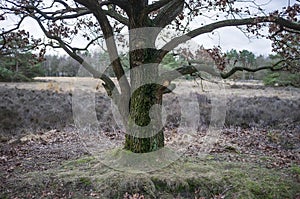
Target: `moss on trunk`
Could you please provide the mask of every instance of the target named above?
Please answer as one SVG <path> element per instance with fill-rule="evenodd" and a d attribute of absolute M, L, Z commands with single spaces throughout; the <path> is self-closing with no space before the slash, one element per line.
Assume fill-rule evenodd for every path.
<path fill-rule="evenodd" d="M 159 85 L 155 84 L 146 84 L 137 89 L 132 95 L 130 103 L 130 117 L 128 122 L 128 126 L 127 133 L 125 141 L 125 149 L 129 150 L 136 153 L 145 153 L 158 150 L 164 146 L 164 134 L 162 129 L 161 118 L 161 109 L 153 109 L 153 105 L 162 105 L 162 95 L 158 93 Z"/>
<path fill-rule="evenodd" d="M 158 150 L 163 147 L 164 147 L 164 135 L 163 131 L 159 131 L 155 136 L 147 138 L 138 138 L 131 135 L 126 135 L 125 145 L 125 149 L 128 150 L 129 150 L 135 153 L 145 153 L 154 151 Z"/>

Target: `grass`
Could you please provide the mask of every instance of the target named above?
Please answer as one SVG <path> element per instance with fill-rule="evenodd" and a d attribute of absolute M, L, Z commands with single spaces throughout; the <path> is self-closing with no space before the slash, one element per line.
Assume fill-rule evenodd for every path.
<path fill-rule="evenodd" d="M 296 175 L 300 175 L 300 166 L 298 165 L 292 165 L 291 167 L 291 171 Z"/>
<path fill-rule="evenodd" d="M 294 173 L 299 175 L 299 166 L 295 165 L 292 168 L 279 170 L 273 169 L 268 169 L 251 163 L 231 162 L 217 161 L 211 158 L 205 160 L 194 158 L 180 158 L 172 164 L 159 170 L 145 173 L 117 171 L 110 168 L 102 164 L 95 158 L 91 156 L 86 156 L 79 159 L 63 163 L 59 168 L 41 172 L 34 172 L 24 175 L 18 183 L 15 191 L 22 196 L 23 190 L 21 187 L 26 187 L 27 192 L 35 193 L 37 197 L 44 190 L 50 189 L 54 192 L 61 191 L 75 194 L 74 198 L 84 197 L 88 199 L 91 193 L 96 193 L 101 198 L 123 198 L 123 195 L 127 192 L 131 194 L 138 193 L 142 194 L 147 198 L 198 198 L 203 197 L 208 198 L 212 198 L 218 195 L 222 195 L 226 198 L 239 198 L 248 199 L 253 198 L 258 199 L 295 198 L 300 189 L 300 183 L 293 177 Z M 0 194 L 0 198 L 6 196 Z"/>

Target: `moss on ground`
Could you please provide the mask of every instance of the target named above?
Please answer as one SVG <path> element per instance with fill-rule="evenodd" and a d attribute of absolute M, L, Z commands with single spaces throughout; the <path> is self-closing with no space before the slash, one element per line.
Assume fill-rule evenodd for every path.
<path fill-rule="evenodd" d="M 246 199 L 254 198 L 259 199 L 294 198 L 299 194 L 300 184 L 298 180 L 293 178 L 293 174 L 298 173 L 298 165 L 292 168 L 279 170 L 273 169 L 268 169 L 254 164 L 237 162 L 226 162 L 209 159 L 204 160 L 193 158 L 182 158 L 165 168 L 155 171 L 147 173 L 138 173 L 122 172 L 114 170 L 102 164 L 95 158 L 90 156 L 86 156 L 79 159 L 66 162 L 58 168 L 41 172 L 34 172 L 26 174 L 20 177 L 18 181 L 14 181 L 13 191 L 0 194 L 0 198 L 15 196 L 24 197 L 24 193 L 29 193 L 39 198 L 45 191 L 68 195 L 74 198 L 122 198 L 125 193 L 138 193 L 142 194 L 147 198 L 200 198 L 198 197 L 212 198 L 217 195 L 222 195 L 226 198 L 241 198 Z M 54 195 L 50 195 L 44 198 L 50 198 Z"/>

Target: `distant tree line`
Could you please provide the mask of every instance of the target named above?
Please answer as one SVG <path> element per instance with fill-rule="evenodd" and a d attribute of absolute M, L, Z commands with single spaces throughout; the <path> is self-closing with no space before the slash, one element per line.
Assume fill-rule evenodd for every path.
<path fill-rule="evenodd" d="M 298 74 L 288 71 L 273 72 L 268 70 L 261 70 L 256 72 L 238 71 L 231 76 L 230 78 L 234 80 L 263 80 L 266 85 L 285 86 L 293 86 L 300 87 L 300 78 Z M 259 55 L 255 55 L 252 51 L 244 50 L 239 51 L 237 50 L 233 49 L 226 52 L 227 70 L 237 66 L 253 69 L 263 66 L 271 65 L 283 59 L 278 55 L 271 55 L 267 56 Z M 45 60 L 42 64 L 42 69 L 45 73 L 44 76 L 83 76 L 79 71 L 80 65 L 70 57 L 65 55 L 57 56 L 59 55 L 46 55 Z M 214 64 L 211 59 L 207 59 L 207 55 L 201 49 L 193 55 L 189 54 L 187 49 L 183 49 L 178 53 L 170 53 L 165 56 L 161 64 L 161 70 L 171 70 L 180 67 L 180 66 L 188 63 L 190 58 L 203 61 L 209 64 Z M 88 61 L 94 64 L 97 68 L 99 70 L 110 76 L 114 75 L 111 67 L 107 67 L 109 64 L 108 52 L 95 52 L 93 53 L 86 53 L 82 55 Z M 129 60 L 128 55 L 125 54 L 121 56 L 121 60 L 125 68 L 126 73 L 129 69 Z M 190 79 L 189 74 L 183 78 Z M 107 68 L 105 72 L 103 68 Z"/>
<path fill-rule="evenodd" d="M 89 76 L 88 73 L 84 73 L 84 72 L 80 70 L 80 64 L 72 58 L 70 56 L 64 55 L 54 55 L 48 54 L 50 55 L 45 55 L 45 60 L 42 64 L 42 67 L 45 72 L 45 76 L 67 76 L 71 77 L 78 76 Z M 101 71 L 108 75 L 113 76 L 114 76 L 112 69 L 108 67 L 110 63 L 108 53 L 106 52 L 93 52 L 91 53 L 87 52 L 81 55 L 85 60 L 86 61 L 93 64 L 97 70 Z M 125 66 L 127 61 L 128 65 L 129 64 L 126 54 L 120 57 Z"/>
<path fill-rule="evenodd" d="M 69 56 L 65 55 L 57 55 L 51 54 L 45 55 L 43 61 L 29 51 L 27 52 L 17 50 L 0 54 L 0 81 L 28 81 L 37 76 L 66 76 L 70 77 L 79 76 L 88 76 L 88 75 L 79 71 L 80 67 L 80 64 Z M 263 80 L 266 85 L 285 86 L 290 86 L 300 87 L 300 78 L 298 73 L 294 73 L 291 71 L 286 71 L 274 72 L 267 70 L 261 70 L 256 72 L 238 71 L 229 78 L 236 80 Z M 234 49 L 226 52 L 227 70 L 229 70 L 234 67 L 244 67 L 252 69 L 255 69 L 262 66 L 273 64 L 282 59 L 279 55 L 272 55 L 266 56 L 260 55 L 256 56 L 253 52 L 246 50 L 238 51 Z M 187 64 L 191 56 L 186 48 L 179 53 L 170 53 L 165 56 L 161 64 L 161 70 L 171 70 L 179 67 L 182 65 Z M 93 63 L 97 68 L 99 70 L 110 76 L 115 75 L 109 65 L 109 57 L 107 52 L 98 53 L 100 52 L 89 53 L 87 52 L 81 55 L 88 61 Z M 209 60 L 204 60 L 208 57 L 200 50 L 193 55 L 192 59 L 202 60 L 209 64 L 214 64 Z M 125 67 L 125 71 L 129 71 L 129 60 L 128 55 L 125 54 L 120 57 L 122 62 Z M 188 80 L 190 75 L 186 75 L 185 78 Z"/>

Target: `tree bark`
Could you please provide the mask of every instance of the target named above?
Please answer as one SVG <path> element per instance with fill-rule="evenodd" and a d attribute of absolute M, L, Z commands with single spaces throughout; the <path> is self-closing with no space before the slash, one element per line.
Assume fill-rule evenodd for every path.
<path fill-rule="evenodd" d="M 129 113 L 130 111 L 127 127 L 127 133 L 125 141 L 125 149 L 129 150 L 136 153 L 145 153 L 158 150 L 164 146 L 164 134 L 162 129 L 161 110 L 160 108 L 162 104 L 162 85 L 156 83 L 158 76 L 158 69 L 157 64 L 151 63 L 154 56 L 157 51 L 153 49 L 143 49 L 133 50 L 130 55 L 131 69 L 130 73 L 131 91 L 131 97 L 129 105 Z"/>
<path fill-rule="evenodd" d="M 152 107 L 155 105 L 162 105 L 162 95 L 158 90 L 161 86 L 157 84 L 145 84 L 134 91 L 131 97 L 130 106 L 130 117 L 128 121 L 128 126 L 127 133 L 125 141 L 125 149 L 129 150 L 136 153 L 145 153 L 154 151 L 158 150 L 164 146 L 164 134 L 162 128 L 161 113 L 161 109 L 153 109 Z"/>
<path fill-rule="evenodd" d="M 124 148 L 135 153 L 145 153 L 158 150 L 164 146 L 164 134 L 162 128 L 161 113 L 162 98 L 161 85 L 155 83 L 158 78 L 158 64 L 155 64 L 154 61 L 158 54 L 158 50 L 155 49 L 155 40 L 158 33 L 155 30 L 149 34 L 149 29 L 146 28 L 150 26 L 148 16 L 143 11 L 148 2 L 141 1 L 137 2 L 133 0 L 131 2 L 131 9 L 128 14 L 129 16 L 130 62 L 130 76 L 131 96 L 129 104 L 129 116 L 126 127 L 127 134 L 125 140 L 125 144 Z"/>

